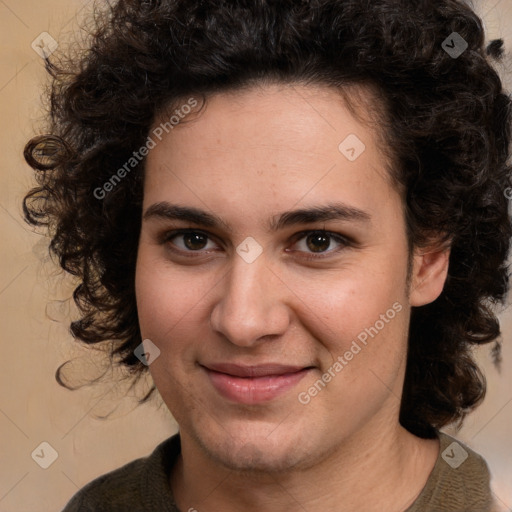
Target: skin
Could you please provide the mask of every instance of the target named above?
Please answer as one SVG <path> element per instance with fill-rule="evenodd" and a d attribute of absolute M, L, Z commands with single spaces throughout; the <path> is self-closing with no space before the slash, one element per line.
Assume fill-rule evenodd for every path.
<path fill-rule="evenodd" d="M 325 86 L 268 84 L 209 97 L 206 110 L 190 118 L 165 135 L 147 157 L 143 211 L 160 202 L 202 209 L 221 218 L 224 224 L 214 227 L 149 214 L 142 222 L 136 274 L 138 312 L 143 339 L 149 339 L 162 351 L 149 368 L 161 396 L 181 428 L 182 453 L 169 478 L 180 510 L 222 511 L 402 511 L 412 504 L 424 486 L 439 454 L 439 441 L 420 439 L 399 426 L 398 415 L 404 377 L 410 308 L 434 301 L 441 292 L 447 275 L 449 251 L 433 245 L 413 253 L 411 280 L 407 280 L 408 251 L 402 199 L 389 178 L 375 129 L 353 117 L 338 92 Z M 269 402 L 245 405 L 226 400 L 211 384 L 199 363 L 232 362 L 243 364 L 280 363 L 315 367 L 292 389 Z M 294 225 L 270 233 L 266 224 L 284 211 L 326 205 L 338 201 L 369 214 L 369 222 L 340 219 Z M 371 326 L 397 302 L 403 307 L 306 406 L 298 401 L 298 393 L 308 390 L 350 347 L 358 334 Z M 350 134 L 356 134 L 367 148 L 355 161 L 349 161 L 337 147 Z M 319 252 L 307 236 L 296 233 L 321 229 L 350 239 L 346 245 L 330 238 Z M 248 237 L 253 237 L 264 250 L 256 260 L 248 264 L 235 250 Z M 201 245 L 186 245 L 185 237 L 168 235 L 180 227 L 207 233 Z M 370 99 L 370 92 L 360 89 L 361 97 Z"/>

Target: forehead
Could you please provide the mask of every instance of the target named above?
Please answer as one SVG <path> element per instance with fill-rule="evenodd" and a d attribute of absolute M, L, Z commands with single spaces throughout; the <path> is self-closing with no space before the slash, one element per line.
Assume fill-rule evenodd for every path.
<path fill-rule="evenodd" d="M 335 191 L 343 194 L 345 199 L 370 205 L 374 201 L 390 196 L 391 182 L 386 167 L 387 160 L 383 152 L 378 124 L 371 110 L 375 100 L 370 93 L 362 89 L 350 90 L 344 96 L 334 89 L 322 86 L 292 84 L 269 84 L 231 92 L 218 93 L 208 97 L 205 107 L 199 113 L 197 108 L 161 136 L 147 158 L 145 182 L 145 203 L 166 200 L 166 195 L 195 202 L 211 203 L 217 200 L 256 208 L 263 203 L 273 208 L 290 206 L 300 201 L 323 201 L 326 195 Z M 175 102 L 173 108 L 161 113 L 154 123 L 153 131 L 164 123 L 170 114 L 180 109 L 179 102 Z"/>
<path fill-rule="evenodd" d="M 293 138 L 300 145 L 298 149 L 310 149 L 330 131 L 335 140 L 351 129 L 372 143 L 372 139 L 379 139 L 379 144 L 385 141 L 380 125 L 385 114 L 382 96 L 375 85 L 348 85 L 341 88 L 318 84 L 310 84 L 271 82 L 258 82 L 239 89 L 223 91 L 206 96 L 203 108 L 190 109 L 186 104 L 191 102 L 191 97 L 174 100 L 170 106 L 162 110 L 156 117 L 153 130 L 174 117 L 173 126 L 165 132 L 172 131 L 174 141 L 178 146 L 182 141 L 180 136 L 186 130 L 188 137 L 201 133 L 207 138 L 196 141 L 198 147 L 202 144 L 212 142 L 212 136 L 217 134 L 216 143 L 222 135 L 230 139 L 234 147 L 241 141 L 243 150 L 249 150 L 251 141 L 272 139 L 293 144 Z M 188 115 L 177 115 L 181 109 Z M 198 97 L 194 102 L 200 102 Z"/>

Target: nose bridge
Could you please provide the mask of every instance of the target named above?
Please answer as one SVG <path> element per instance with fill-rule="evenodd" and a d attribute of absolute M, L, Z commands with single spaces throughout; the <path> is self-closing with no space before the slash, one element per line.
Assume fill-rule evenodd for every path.
<path fill-rule="evenodd" d="M 280 334 L 285 330 L 288 323 L 288 316 L 286 308 L 280 297 L 283 292 L 276 279 L 263 256 L 258 257 L 255 261 L 249 263 L 236 254 L 227 275 L 220 299 L 214 306 L 211 316 L 212 328 L 221 333 L 233 343 L 248 346 L 255 343 L 264 336 Z"/>

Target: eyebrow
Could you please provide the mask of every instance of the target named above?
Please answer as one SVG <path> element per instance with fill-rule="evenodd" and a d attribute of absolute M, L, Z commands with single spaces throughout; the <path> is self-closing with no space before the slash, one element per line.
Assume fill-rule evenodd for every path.
<path fill-rule="evenodd" d="M 327 205 L 287 211 L 271 218 L 267 226 L 268 231 L 273 232 L 296 225 L 335 220 L 339 220 L 370 224 L 371 216 L 367 211 L 340 203 L 331 203 Z M 224 227 L 227 231 L 232 231 L 231 226 L 216 215 L 197 208 L 177 205 L 164 201 L 149 206 L 143 215 L 144 220 L 155 218 L 171 220 L 180 220 L 207 227 L 214 228 Z"/>

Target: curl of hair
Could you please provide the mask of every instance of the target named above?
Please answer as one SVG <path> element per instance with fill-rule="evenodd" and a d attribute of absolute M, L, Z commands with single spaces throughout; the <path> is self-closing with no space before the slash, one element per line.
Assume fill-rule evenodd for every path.
<path fill-rule="evenodd" d="M 510 187 L 509 151 L 511 132 L 512 103 L 489 59 L 502 55 L 502 41 L 492 41 L 486 52 L 481 19 L 460 0 L 244 0 L 230 3 L 213 0 L 121 0 L 98 15 L 89 49 L 78 59 L 46 63 L 51 76 L 49 134 L 33 138 L 24 149 L 27 162 L 36 170 L 38 185 L 24 198 L 24 211 L 28 223 L 45 226 L 51 235 L 51 248 L 65 270 L 81 279 L 73 295 L 82 317 L 71 324 L 72 335 L 88 344 L 111 343 L 111 359 L 137 377 L 148 370 L 133 354 L 141 339 L 135 297 L 134 279 L 143 192 L 144 161 L 99 201 L 94 193 L 143 146 L 156 116 L 185 95 L 203 97 L 265 80 L 334 86 L 342 93 L 352 86 L 368 86 L 377 91 L 378 101 L 373 107 L 388 156 L 389 174 L 403 192 L 405 216 L 410 247 L 424 247 L 435 233 L 451 246 L 448 278 L 440 298 L 428 305 L 412 309 L 408 357 L 400 417 L 402 425 L 418 436 L 431 437 L 434 430 L 461 419 L 484 398 L 486 381 L 470 354 L 474 346 L 494 341 L 498 361 L 500 328 L 495 308 L 504 302 L 508 286 L 507 258 L 512 230 L 505 191 Z M 456 31 L 469 46 L 458 58 L 453 58 L 441 47 L 444 40 Z"/>

